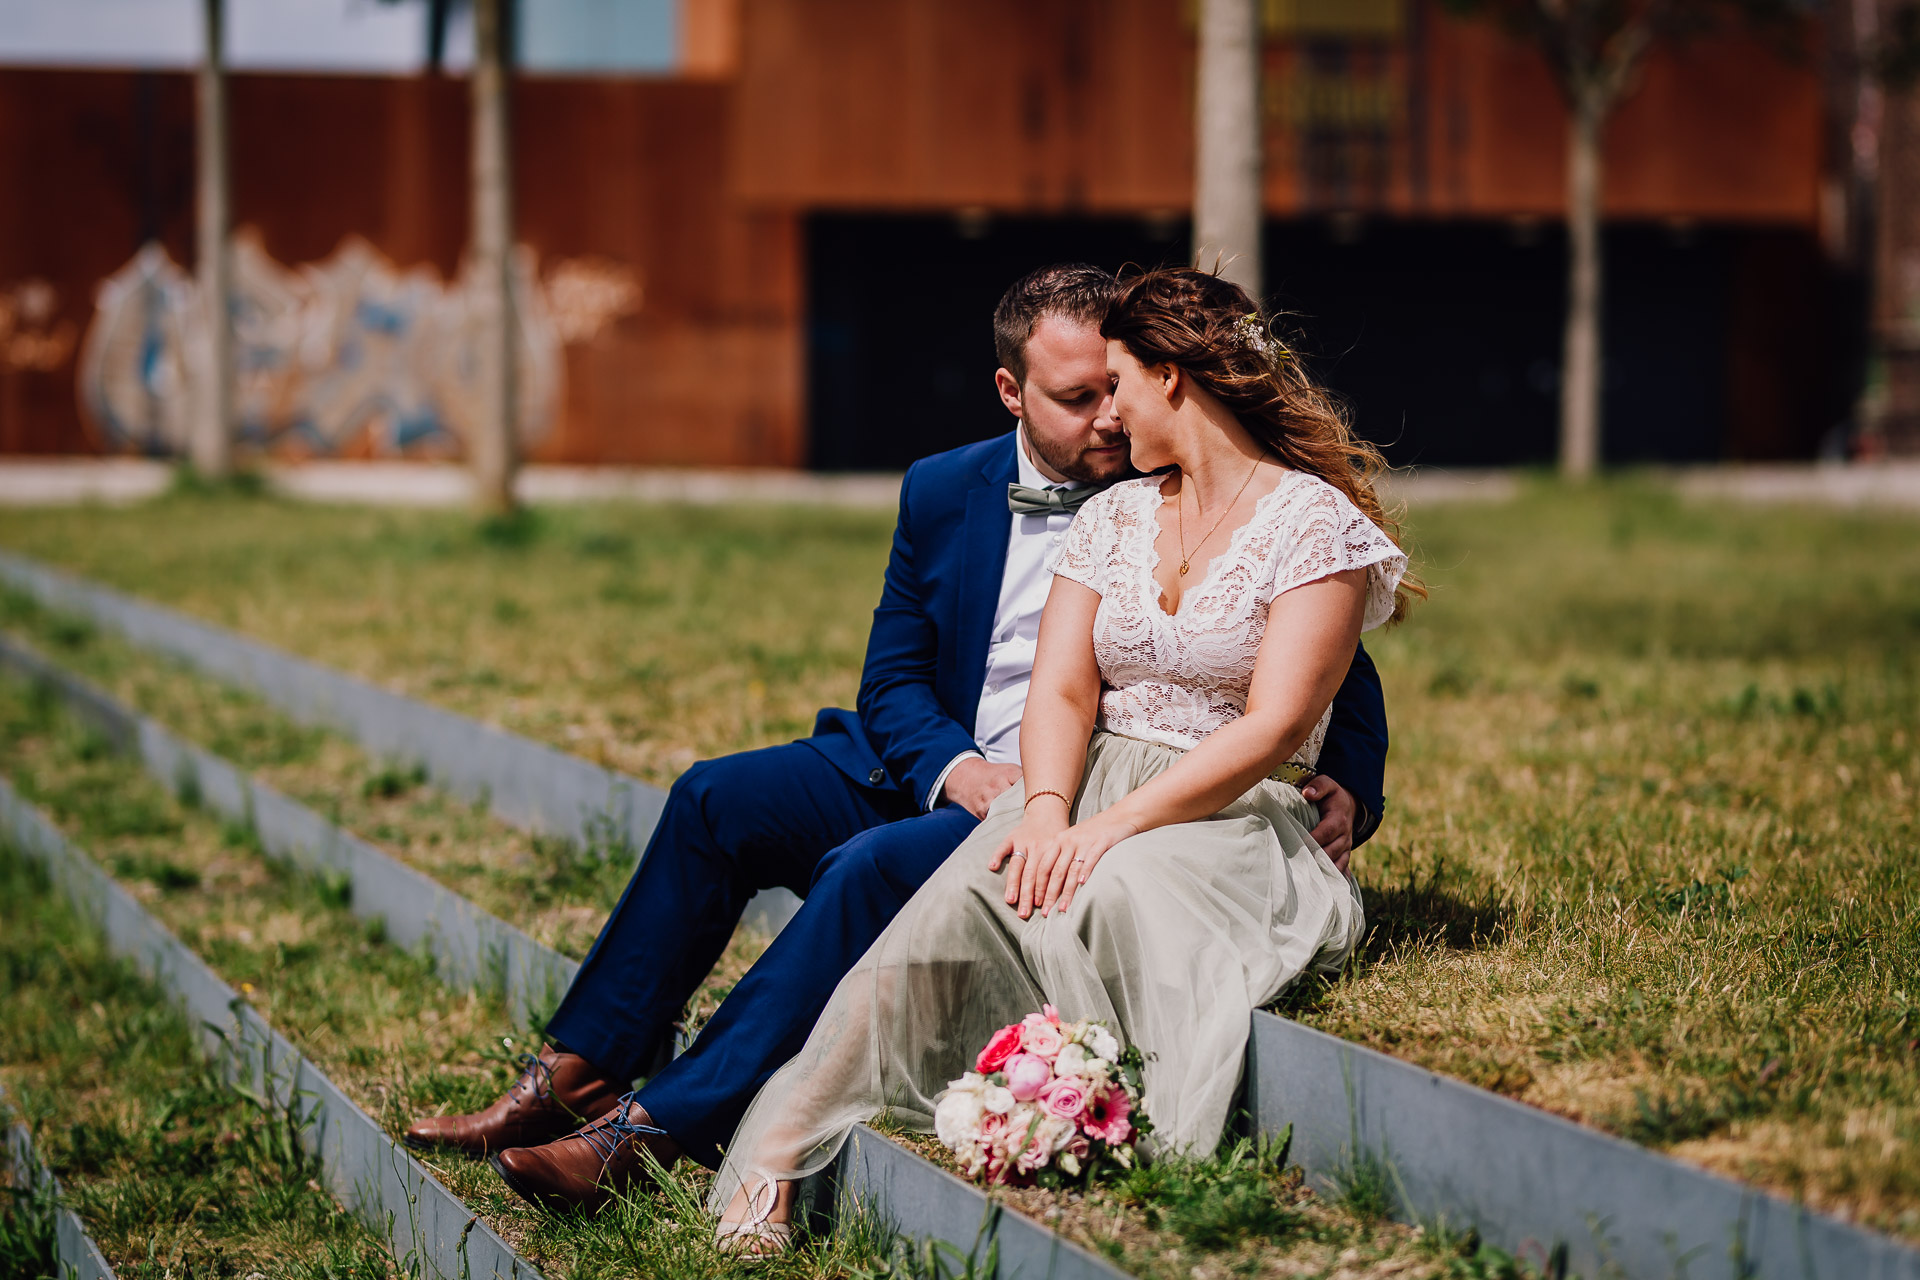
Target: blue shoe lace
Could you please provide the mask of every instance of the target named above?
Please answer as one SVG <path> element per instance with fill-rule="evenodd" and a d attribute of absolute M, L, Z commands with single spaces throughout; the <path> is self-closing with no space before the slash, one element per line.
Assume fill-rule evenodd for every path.
<path fill-rule="evenodd" d="M 516 1081 L 515 1088 L 522 1082 L 532 1079 L 534 1096 L 538 1098 L 552 1097 L 552 1068 L 535 1053 L 521 1053 L 515 1060 L 521 1068 L 521 1073 Z M 541 1088 L 540 1077 L 543 1073 L 546 1081 L 545 1089 Z"/>
<path fill-rule="evenodd" d="M 621 1097 L 610 1115 L 578 1131 L 574 1135 L 589 1144 L 601 1158 L 603 1166 L 610 1164 L 622 1145 L 632 1139 L 667 1135 L 665 1130 L 651 1125 L 635 1123 L 627 1119 L 628 1110 L 637 1098 L 637 1092 L 629 1092 Z"/>

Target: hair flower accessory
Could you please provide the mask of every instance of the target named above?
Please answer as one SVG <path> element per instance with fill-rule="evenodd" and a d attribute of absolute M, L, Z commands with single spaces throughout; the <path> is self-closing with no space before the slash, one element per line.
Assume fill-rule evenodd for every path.
<path fill-rule="evenodd" d="M 1233 336 L 1241 346 L 1276 364 L 1288 359 L 1288 353 L 1272 336 L 1266 325 L 1262 323 L 1259 312 L 1248 312 L 1238 319 L 1233 328 Z"/>

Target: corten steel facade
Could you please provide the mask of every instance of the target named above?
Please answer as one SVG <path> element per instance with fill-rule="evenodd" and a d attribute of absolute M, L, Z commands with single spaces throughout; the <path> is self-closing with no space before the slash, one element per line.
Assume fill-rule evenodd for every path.
<path fill-rule="evenodd" d="M 1055 256 L 1138 262 L 1183 258 L 1192 178 L 1193 30 L 1183 0 L 742 0 L 737 6 L 687 0 L 704 42 L 687 74 L 658 79 L 520 77 L 513 92 L 518 236 L 545 260 L 589 256 L 629 267 L 645 290 L 641 306 L 565 352 L 565 393 L 536 461 L 883 468 L 1006 425 L 991 393 L 987 308 L 1014 273 Z M 1353 399 L 1361 428 L 1404 461 L 1525 462 L 1550 452 L 1562 285 L 1565 111 L 1539 57 L 1490 25 L 1447 17 L 1435 3 L 1268 3 L 1266 162 L 1269 286 L 1301 319 L 1331 381 Z M 1808 457 L 1845 409 L 1850 340 L 1819 234 L 1826 137 L 1817 49 L 1794 56 L 1731 28 L 1655 55 L 1608 131 L 1610 448 L 1615 457 Z M 356 234 L 397 263 L 455 271 L 467 230 L 467 91 L 460 79 L 234 74 L 231 87 L 234 216 L 284 265 L 316 261 Z M 95 287 L 151 238 L 191 264 L 192 89 L 185 73 L 4 69 L 0 92 L 0 288 L 35 277 L 56 287 L 59 323 L 85 328 Z M 91 452 L 103 446 L 77 406 L 72 355 L 56 367 L 0 365 L 0 452 Z"/>

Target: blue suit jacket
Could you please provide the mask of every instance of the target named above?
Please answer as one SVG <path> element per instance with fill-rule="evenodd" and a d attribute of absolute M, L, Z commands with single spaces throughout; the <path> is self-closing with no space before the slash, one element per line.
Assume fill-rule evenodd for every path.
<path fill-rule="evenodd" d="M 1004 571 L 1011 526 L 1005 487 L 1018 477 L 1015 433 L 922 459 L 909 469 L 902 486 L 899 515 L 881 600 L 876 610 L 855 713 L 836 708 L 820 711 L 809 743 L 860 785 L 907 791 L 922 808 L 940 772 L 961 752 L 977 749 L 971 733 L 984 680 L 989 637 Z M 1319 767 L 1346 787 L 1365 806 L 1355 843 L 1370 835 L 1384 807 L 1383 788 L 1388 739 L 1383 697 L 1377 672 L 1361 647 L 1337 696 Z"/>

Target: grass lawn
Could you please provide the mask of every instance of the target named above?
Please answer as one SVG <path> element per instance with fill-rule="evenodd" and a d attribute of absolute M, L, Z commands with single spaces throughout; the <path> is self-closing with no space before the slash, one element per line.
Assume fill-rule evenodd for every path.
<path fill-rule="evenodd" d="M 186 1021 L 167 997 L 105 959 L 33 868 L 0 847 L 0 997 L 0 1081 L 45 1132 L 46 1156 L 122 1273 L 159 1280 L 186 1273 L 380 1280 L 403 1273 L 321 1191 L 309 1162 L 286 1143 L 286 1119 L 258 1113 L 197 1062 Z M 260 856 L 247 832 L 178 802 L 34 689 L 0 679 L 0 771 L 395 1137 L 421 1114 L 483 1108 L 511 1084 L 527 1035 L 508 1026 L 498 1002 L 441 986 L 429 961 L 392 945 L 349 913 L 340 887 L 283 871 Z M 711 1175 L 687 1165 L 663 1191 L 635 1196 L 592 1221 L 539 1213 L 511 1193 L 483 1162 L 436 1154 L 423 1161 L 479 1216 L 550 1275 L 566 1278 L 643 1274 L 687 1276 L 847 1276 L 881 1263 L 892 1240 L 861 1222 L 788 1265 L 758 1270 L 717 1255 L 696 1210 Z M 12 1234 L 0 1221 L 0 1264 Z M 232 1214 L 224 1187 L 244 1191 Z"/>
<path fill-rule="evenodd" d="M 1920 1227 L 1920 897 L 1914 795 L 1920 784 L 1920 521 L 1893 516 L 1688 504 L 1634 483 L 1574 492 L 1541 485 L 1508 504 L 1424 509 L 1410 521 L 1418 565 L 1435 594 L 1401 629 L 1375 640 L 1395 732 L 1387 823 L 1357 859 L 1373 930 L 1347 976 L 1289 994 L 1284 1010 L 1313 1024 L 1917 1240 Z M 512 525 L 478 525 L 460 514 L 329 509 L 226 498 L 175 497 L 134 509 L 0 512 L 0 543 L 664 784 L 695 758 L 803 735 L 818 705 L 850 705 L 891 521 L 869 512 L 646 507 L 551 509 Z M 373 766 L 363 760 L 330 776 L 361 787 Z"/>
<path fill-rule="evenodd" d="M 63 1179 L 69 1203 L 82 1217 L 118 1275 L 131 1280 L 164 1280 L 188 1269 L 213 1278 L 253 1275 L 321 1280 L 386 1280 L 403 1272 L 381 1244 L 321 1189 L 314 1164 L 298 1147 L 288 1117 L 265 1112 L 236 1096 L 197 1056 L 191 1025 L 163 993 L 106 950 L 35 866 L 0 848 L 0 1075 L 10 1095 L 0 1120 L 24 1119 L 35 1130 L 38 1152 Z M 16 1202 L 0 1189 L 0 1274 L 21 1279 L 53 1275 L 51 1232 L 32 1202 Z"/>
<path fill-rule="evenodd" d="M 102 687 L 122 702 L 255 774 L 268 784 L 395 855 L 496 915 L 511 919 L 534 938 L 576 958 L 583 957 L 629 876 L 632 850 L 576 847 L 566 841 L 530 835 L 489 817 L 483 804 L 465 802 L 425 783 L 419 766 L 374 758 L 340 734 L 294 724 L 262 701 L 60 614 L 49 614 L 24 595 L 0 587 L 0 628 Z"/>

